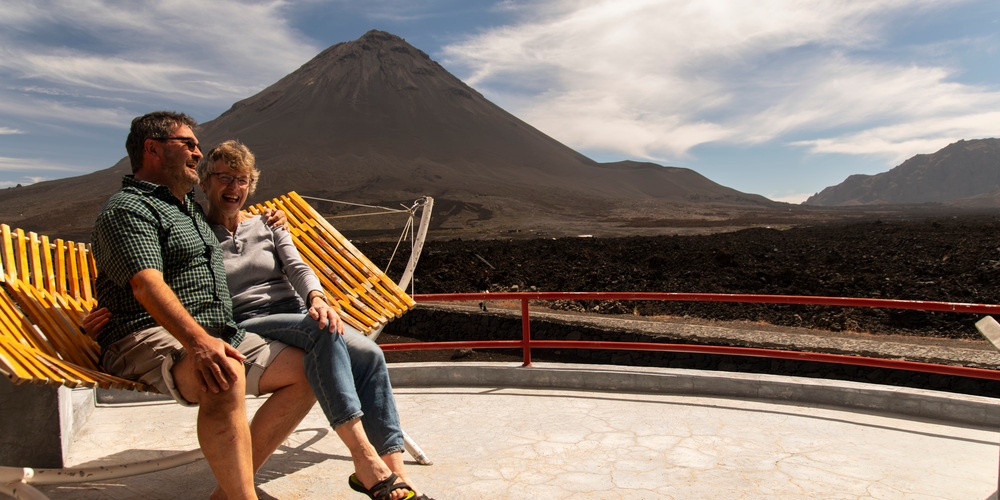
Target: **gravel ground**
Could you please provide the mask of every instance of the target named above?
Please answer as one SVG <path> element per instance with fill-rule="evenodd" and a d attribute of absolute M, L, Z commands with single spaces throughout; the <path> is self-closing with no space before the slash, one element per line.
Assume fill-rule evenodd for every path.
<path fill-rule="evenodd" d="M 994 285 L 1000 281 L 1000 217 L 979 215 L 908 220 L 873 220 L 849 223 L 830 223 L 784 229 L 757 228 L 707 235 L 609 238 L 516 239 L 428 241 L 416 273 L 416 293 L 449 293 L 491 291 L 639 291 L 808 295 L 1000 304 L 1000 293 Z M 979 317 L 968 314 L 818 306 L 676 302 L 564 301 L 551 304 L 552 309 L 730 321 L 751 321 L 772 325 L 880 335 L 904 335 L 935 338 L 972 339 L 979 336 L 973 325 Z M 376 262 L 388 262 L 394 243 L 358 243 L 359 248 Z M 399 257 L 393 265 L 402 268 Z M 399 275 L 393 267 L 389 275 Z"/>

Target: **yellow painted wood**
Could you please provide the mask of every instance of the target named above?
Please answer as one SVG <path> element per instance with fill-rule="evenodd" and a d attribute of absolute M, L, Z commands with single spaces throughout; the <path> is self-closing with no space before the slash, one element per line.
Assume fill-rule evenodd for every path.
<path fill-rule="evenodd" d="M 12 243 L 12 237 L 11 228 L 6 224 L 0 224 L 0 244 L 3 247 L 0 253 L 0 257 L 2 261 L 2 274 L 0 274 L 0 282 L 8 275 L 16 276 L 17 272 L 15 264 L 14 253 L 14 247 Z"/>
<path fill-rule="evenodd" d="M 42 259 L 42 276 L 44 284 L 42 287 L 52 293 L 56 293 L 56 288 L 55 283 L 57 274 L 55 273 L 52 246 L 47 235 L 41 235 L 40 240 L 40 251 Z"/>
<path fill-rule="evenodd" d="M 266 208 L 282 209 L 286 214 L 293 240 L 303 260 L 311 266 L 319 278 L 327 296 L 342 308 L 341 315 L 346 321 L 350 318 L 365 325 L 360 331 L 367 332 L 399 316 L 415 306 L 415 302 L 386 275 L 294 191 L 285 195 L 247 208 L 250 213 L 259 214 Z"/>
<path fill-rule="evenodd" d="M 14 243 L 16 247 L 15 251 L 17 262 L 17 271 L 21 279 L 29 279 L 30 267 L 28 262 L 26 237 L 22 229 L 17 229 L 14 238 Z"/>
<path fill-rule="evenodd" d="M 100 387 L 156 392 L 154 388 L 106 374 L 99 368 L 99 347 L 80 328 L 84 316 L 97 305 L 93 285 L 97 270 L 89 245 L 41 236 L 1 224 L 0 229 L 0 279 L 5 285 L 0 291 L 0 371 L 15 383 L 33 383 L 53 385 Z M 412 299 L 296 193 L 292 193 L 248 208 L 251 213 L 259 213 L 264 207 L 279 208 L 287 214 L 294 242 L 302 257 L 315 271 L 330 302 L 339 306 L 339 312 L 346 324 L 366 333 L 396 317 L 415 305 Z"/>
<path fill-rule="evenodd" d="M 56 292 L 65 295 L 67 292 L 67 278 L 66 267 L 67 263 L 66 256 L 66 246 L 64 240 L 60 239 L 55 239 L 55 272 Z"/>
<path fill-rule="evenodd" d="M 70 295 L 74 297 L 80 297 L 80 289 L 78 280 L 79 272 L 79 268 L 77 259 L 77 255 L 75 251 L 75 246 L 72 241 L 67 246 L 67 258 L 68 262 L 67 275 Z"/>
<path fill-rule="evenodd" d="M 40 288 L 45 286 L 45 278 L 43 275 L 41 261 L 41 252 L 42 254 L 41 242 L 38 236 L 35 232 L 29 232 L 26 243 L 28 246 L 28 255 L 30 255 L 30 267 L 32 272 L 30 281 L 35 287 Z"/>

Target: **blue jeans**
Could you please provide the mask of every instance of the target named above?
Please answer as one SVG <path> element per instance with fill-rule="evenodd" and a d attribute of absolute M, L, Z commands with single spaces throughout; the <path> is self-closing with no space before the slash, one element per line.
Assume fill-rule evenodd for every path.
<path fill-rule="evenodd" d="M 380 456 L 404 450 L 403 436 L 383 352 L 371 339 L 345 324 L 345 334 L 341 336 L 319 327 L 317 322 L 305 314 L 273 314 L 240 321 L 240 326 L 263 337 L 277 340 L 305 351 L 304 363 L 307 378 L 327 419 L 334 428 L 359 416 L 369 440 Z"/>

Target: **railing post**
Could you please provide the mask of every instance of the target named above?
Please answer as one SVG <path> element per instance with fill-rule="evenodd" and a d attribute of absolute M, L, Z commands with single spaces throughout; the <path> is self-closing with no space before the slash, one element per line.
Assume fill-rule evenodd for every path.
<path fill-rule="evenodd" d="M 530 336 L 530 318 L 527 298 L 521 298 L 522 331 L 523 357 L 523 365 L 521 366 L 527 367 L 531 365 L 531 349 L 530 345 L 531 341 Z"/>
<path fill-rule="evenodd" d="M 977 330 L 998 350 L 1000 350 L 1000 324 L 991 316 L 985 316 L 975 323 Z M 996 498 L 1000 498 L 1000 467 L 998 467 L 997 488 Z M 1000 457 L 998 457 L 998 464 L 1000 464 Z"/>

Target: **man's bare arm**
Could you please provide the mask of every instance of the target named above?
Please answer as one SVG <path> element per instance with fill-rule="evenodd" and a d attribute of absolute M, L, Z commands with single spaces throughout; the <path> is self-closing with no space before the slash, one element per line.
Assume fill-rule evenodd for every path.
<path fill-rule="evenodd" d="M 265 219 L 265 223 L 270 227 L 289 230 L 289 225 L 287 215 L 283 210 L 270 208 L 264 208 L 261 212 Z M 238 222 L 242 222 L 258 216 L 251 213 L 243 209 L 239 214 Z"/>
<path fill-rule="evenodd" d="M 161 325 L 179 341 L 192 359 L 202 381 L 202 391 L 210 390 L 214 393 L 229 389 L 229 381 L 237 379 L 237 375 L 225 358 L 230 357 L 242 360 L 246 358 L 235 349 L 220 339 L 209 335 L 184 307 L 176 295 L 165 282 L 160 271 L 153 269 L 145 269 L 135 274 L 129 281 L 134 296 L 145 308 L 157 323 Z"/>

